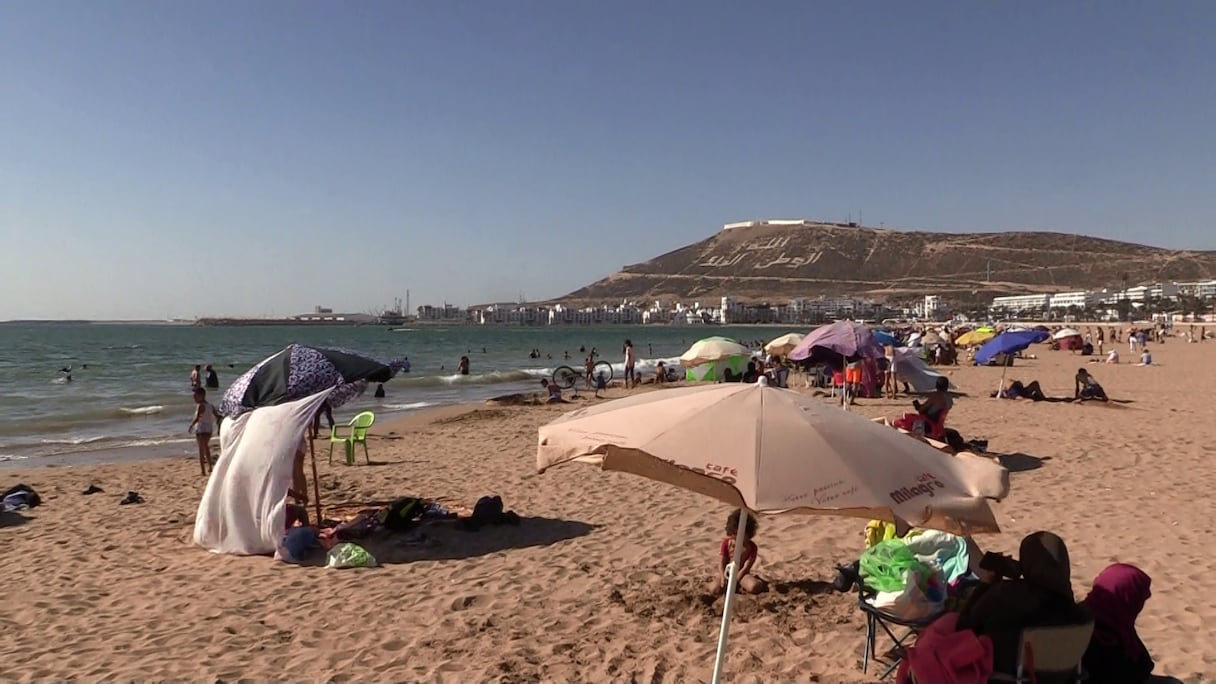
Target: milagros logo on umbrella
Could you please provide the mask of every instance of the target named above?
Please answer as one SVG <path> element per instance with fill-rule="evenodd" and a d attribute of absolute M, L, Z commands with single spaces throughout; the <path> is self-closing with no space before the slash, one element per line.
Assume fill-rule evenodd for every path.
<path fill-rule="evenodd" d="M 945 489 L 946 485 L 936 476 L 930 473 L 924 473 L 917 478 L 917 484 L 910 487 L 904 487 L 890 492 L 889 496 L 896 504 L 902 504 L 923 495 L 934 497 L 937 490 Z"/>

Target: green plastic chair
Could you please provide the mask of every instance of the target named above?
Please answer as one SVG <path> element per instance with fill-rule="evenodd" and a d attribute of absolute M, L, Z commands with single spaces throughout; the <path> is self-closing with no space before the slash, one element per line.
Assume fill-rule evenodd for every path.
<path fill-rule="evenodd" d="M 334 425 L 331 429 L 331 434 L 329 456 L 329 461 L 332 465 L 332 459 L 334 444 L 341 442 L 344 446 L 346 465 L 354 465 L 355 459 L 355 444 L 359 443 L 363 445 L 368 465 L 370 461 L 367 445 L 367 431 L 374 424 L 375 416 L 373 412 L 363 412 L 356 415 L 347 426 Z M 349 434 L 340 433 L 349 429 Z"/>

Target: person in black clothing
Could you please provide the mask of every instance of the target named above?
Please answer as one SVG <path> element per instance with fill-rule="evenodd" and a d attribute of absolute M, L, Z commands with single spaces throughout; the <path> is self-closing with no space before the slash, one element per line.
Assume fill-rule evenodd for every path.
<path fill-rule="evenodd" d="M 1075 393 L 1074 398 L 1078 400 L 1097 400 L 1105 402 L 1108 401 L 1108 397 L 1101 386 L 1091 374 L 1084 368 L 1080 368 L 1075 377 Z"/>
<path fill-rule="evenodd" d="M 210 389 L 219 389 L 219 384 L 218 377 L 216 372 L 211 364 L 207 364 L 205 367 L 205 388 Z"/>
<path fill-rule="evenodd" d="M 1094 614 L 1094 632 L 1083 661 L 1092 681 L 1107 684 L 1140 684 L 1148 681 L 1156 664 L 1136 631 L 1135 622 L 1151 594 L 1151 578 L 1136 566 L 1118 563 L 1107 567 L 1095 579 L 1090 593 L 1082 604 Z"/>
<path fill-rule="evenodd" d="M 957 629 L 968 629 L 991 638 L 994 646 L 994 667 L 997 672 L 1012 673 L 1016 668 L 1021 631 L 1028 626 L 1078 624 L 1087 621 L 1083 609 L 1078 608 L 1072 592 L 1068 551 L 1062 539 L 1051 532 L 1035 532 L 1022 540 L 1016 565 L 1020 573 L 1019 577 L 1001 578 L 989 571 L 980 570 L 981 584 L 972 594 L 961 611 Z"/>

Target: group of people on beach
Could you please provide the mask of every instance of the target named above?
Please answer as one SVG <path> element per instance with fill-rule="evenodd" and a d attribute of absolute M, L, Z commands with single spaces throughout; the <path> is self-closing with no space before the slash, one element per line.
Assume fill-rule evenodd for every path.
<path fill-rule="evenodd" d="M 1061 536 L 1042 530 L 1022 539 L 1017 558 L 994 552 L 983 553 L 973 539 L 964 538 L 969 563 L 961 578 L 952 584 L 953 609 L 941 614 L 922 632 L 906 668 L 901 669 L 900 683 L 910 684 L 910 673 L 917 672 L 921 682 L 929 682 L 917 668 L 941 673 L 940 668 L 971 666 L 955 635 L 966 632 L 969 638 L 989 639 L 992 647 L 988 671 L 1013 675 L 1018 668 L 1022 630 L 1041 625 L 1083 625 L 1093 622 L 1093 631 L 1082 661 L 1091 681 L 1107 684 L 1143 684 L 1156 666 L 1134 625 L 1151 594 L 1151 578 L 1134 564 L 1114 563 L 1098 573 L 1086 598 L 1078 603 L 1072 590 L 1069 552 Z M 727 589 L 729 569 L 738 545 L 742 545 L 736 578 L 738 592 L 760 595 L 769 591 L 770 583 L 753 572 L 759 557 L 757 518 L 742 510 L 735 510 L 726 518 L 725 535 L 718 547 L 713 576 L 704 586 L 709 597 L 722 595 Z M 847 580 L 836 585 L 837 590 L 849 591 L 854 582 L 865 582 L 854 570 L 841 566 Z M 983 651 L 970 653 L 972 658 L 985 658 Z M 746 515 L 741 539 L 739 535 L 741 517 Z"/>

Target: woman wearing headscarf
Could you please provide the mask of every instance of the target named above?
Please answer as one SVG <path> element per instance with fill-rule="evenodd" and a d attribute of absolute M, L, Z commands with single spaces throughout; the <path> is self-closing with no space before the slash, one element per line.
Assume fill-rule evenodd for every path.
<path fill-rule="evenodd" d="M 1016 669 L 1021 631 L 1027 627 L 1048 624 L 1066 624 L 1080 618 L 1072 591 L 1068 551 L 1062 539 L 1051 532 L 1036 532 L 1022 539 L 1019 550 L 1020 576 L 1003 579 L 990 572 L 983 573 L 981 586 L 976 589 L 964 606 L 958 621 L 958 629 L 970 629 L 980 635 L 987 635 L 992 639 L 994 648 L 993 668 L 998 672 L 1010 673 Z"/>
<path fill-rule="evenodd" d="M 1147 649 L 1136 632 L 1135 622 L 1151 594 L 1151 578 L 1134 565 L 1120 563 L 1109 566 L 1098 575 L 1088 596 L 1083 603 L 1093 614 L 1095 623 L 1093 637 L 1084 658 L 1084 664 L 1094 682 L 1113 684 L 1140 684 L 1148 679 L 1154 667 L 1154 663 Z"/>

